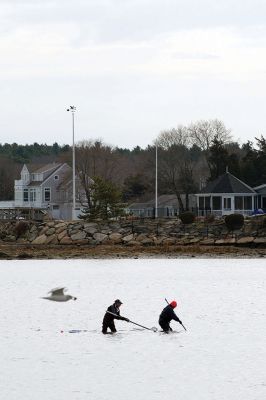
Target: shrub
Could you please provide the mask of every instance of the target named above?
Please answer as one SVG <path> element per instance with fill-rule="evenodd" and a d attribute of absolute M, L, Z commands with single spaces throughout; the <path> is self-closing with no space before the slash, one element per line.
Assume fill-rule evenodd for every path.
<path fill-rule="evenodd" d="M 195 214 L 189 211 L 185 211 L 187 212 L 184 212 L 180 214 L 179 213 L 179 218 L 180 218 L 183 224 L 190 224 L 194 222 L 195 220 Z"/>
<path fill-rule="evenodd" d="M 205 222 L 208 223 L 213 223 L 215 220 L 215 215 L 213 214 L 208 214 L 205 218 Z"/>
<path fill-rule="evenodd" d="M 244 216 L 241 214 L 230 214 L 225 217 L 225 223 L 229 231 L 232 231 L 237 230 L 242 228 L 244 224 Z"/>
<path fill-rule="evenodd" d="M 24 221 L 20 220 L 22 221 L 18 221 L 15 226 L 14 231 L 15 231 L 16 239 L 17 239 L 21 236 L 25 234 L 28 228 L 28 222 Z"/>

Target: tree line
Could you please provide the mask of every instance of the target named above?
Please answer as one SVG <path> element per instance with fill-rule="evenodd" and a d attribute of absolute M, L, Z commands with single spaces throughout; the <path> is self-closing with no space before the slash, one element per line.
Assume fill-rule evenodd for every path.
<path fill-rule="evenodd" d="M 154 197 L 155 175 L 155 154 L 157 146 L 158 162 L 158 188 L 159 194 L 175 194 L 179 203 L 179 207 L 182 211 L 188 208 L 188 195 L 199 191 L 208 181 L 216 178 L 227 170 L 252 187 L 266 183 L 266 139 L 262 136 L 256 138 L 241 145 L 233 139 L 231 132 L 226 127 L 222 121 L 214 119 L 197 121 L 187 126 L 180 125 L 175 128 L 161 132 L 153 143 L 149 145 L 144 149 L 137 146 L 133 149 L 121 148 L 106 144 L 99 140 L 84 140 L 76 143 L 76 167 L 81 183 L 86 195 L 84 206 L 96 215 L 108 214 L 110 207 L 108 193 L 117 203 L 129 203 L 149 200 Z M 21 145 L 14 144 L 0 144 L 0 200 L 10 200 L 14 198 L 14 180 L 20 178 L 19 173 L 24 163 L 33 163 L 66 162 L 72 165 L 72 148 L 68 145 L 61 146 L 57 143 L 50 145 L 35 143 L 31 145 Z M 97 209 L 92 205 L 101 204 L 101 198 L 103 206 Z M 185 202 L 180 194 L 185 194 Z M 96 201 L 93 197 L 98 196 Z M 114 213 L 118 212 L 116 207 Z"/>

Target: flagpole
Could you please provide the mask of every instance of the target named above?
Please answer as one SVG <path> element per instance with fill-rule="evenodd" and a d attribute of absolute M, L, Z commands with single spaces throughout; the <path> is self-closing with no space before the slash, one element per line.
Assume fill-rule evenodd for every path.
<path fill-rule="evenodd" d="M 75 220 L 76 218 L 76 211 L 75 213 L 76 207 L 76 184 L 75 180 L 76 176 L 75 169 L 75 125 L 74 116 L 76 109 L 76 107 L 75 106 L 71 106 L 66 110 L 69 111 L 72 113 L 72 174 L 73 172 L 72 181 L 72 188 L 73 192 L 72 197 L 73 197 L 72 206 L 72 220 Z"/>
<path fill-rule="evenodd" d="M 158 151 L 157 140 L 156 143 L 156 147 L 155 168 L 156 166 L 155 171 L 155 218 L 158 218 Z"/>

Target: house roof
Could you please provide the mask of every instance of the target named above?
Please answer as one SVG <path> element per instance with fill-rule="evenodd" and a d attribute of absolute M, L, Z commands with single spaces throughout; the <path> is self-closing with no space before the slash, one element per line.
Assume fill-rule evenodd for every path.
<path fill-rule="evenodd" d="M 30 182 L 27 186 L 29 187 L 30 186 L 39 186 L 44 182 L 42 181 L 34 181 Z"/>
<path fill-rule="evenodd" d="M 266 183 L 262 184 L 264 185 L 260 185 L 253 188 L 253 189 L 257 191 L 257 190 L 264 189 L 266 188 Z"/>
<path fill-rule="evenodd" d="M 167 207 L 167 206 L 174 207 L 178 207 L 178 201 L 176 195 L 166 194 L 158 197 L 158 208 Z M 152 207 L 153 209 L 155 206 L 155 199 L 153 199 L 144 203 L 136 203 L 130 204 L 128 208 L 131 209 L 140 209 Z"/>
<path fill-rule="evenodd" d="M 217 178 L 214 180 L 209 182 L 206 186 L 200 193 L 256 193 L 254 189 L 253 189 L 242 181 L 235 177 L 235 176 L 228 172 L 224 173 L 226 174 L 221 175 Z"/>
<path fill-rule="evenodd" d="M 59 163 L 48 163 L 50 164 L 45 164 L 35 165 L 35 168 L 37 168 L 30 171 L 33 173 L 41 173 L 56 169 L 63 164 Z"/>

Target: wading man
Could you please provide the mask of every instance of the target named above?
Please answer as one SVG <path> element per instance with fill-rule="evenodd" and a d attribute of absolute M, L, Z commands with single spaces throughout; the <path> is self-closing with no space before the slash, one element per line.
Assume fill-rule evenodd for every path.
<path fill-rule="evenodd" d="M 109 328 L 112 334 L 116 332 L 116 328 L 114 323 L 114 319 L 123 320 L 128 322 L 129 320 L 130 319 L 120 316 L 120 308 L 121 304 L 123 304 L 118 298 L 114 303 L 113 305 L 109 306 L 104 316 L 102 326 L 102 333 L 104 334 L 111 333 L 106 331 Z"/>
<path fill-rule="evenodd" d="M 182 325 L 182 321 L 178 318 L 173 309 L 177 307 L 177 302 L 174 300 L 165 307 L 161 313 L 159 317 L 159 324 L 165 333 L 170 333 L 168 332 L 173 330 L 172 329 L 170 326 L 171 319 L 172 320 L 174 320 L 178 322 Z"/>

